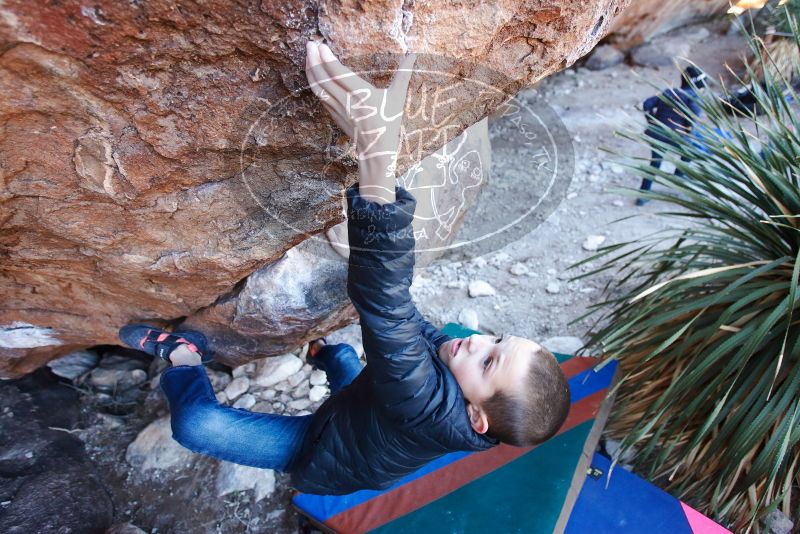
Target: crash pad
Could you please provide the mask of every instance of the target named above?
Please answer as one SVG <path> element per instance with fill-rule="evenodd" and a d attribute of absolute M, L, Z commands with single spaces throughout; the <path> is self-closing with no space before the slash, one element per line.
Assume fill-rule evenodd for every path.
<path fill-rule="evenodd" d="M 293 498 L 293 506 L 315 526 L 325 532 L 352 534 L 365 532 L 396 533 L 418 532 L 501 533 L 562 531 L 580 491 L 612 401 L 608 395 L 615 377 L 616 361 L 595 370 L 599 361 L 594 358 L 555 354 L 570 382 L 571 408 L 568 418 L 555 437 L 535 447 L 514 447 L 502 444 L 486 451 L 450 453 L 430 463 L 383 491 L 365 490 L 342 496 L 327 496 L 298 493 Z M 476 332 L 451 323 L 442 330 L 453 337 L 465 337 Z"/>
<path fill-rule="evenodd" d="M 638 534 L 643 532 L 681 534 L 730 534 L 729 530 L 716 523 L 688 505 L 636 475 L 618 466 L 611 470 L 611 460 L 599 453 L 595 452 L 585 481 L 567 524 L 565 534 Z"/>

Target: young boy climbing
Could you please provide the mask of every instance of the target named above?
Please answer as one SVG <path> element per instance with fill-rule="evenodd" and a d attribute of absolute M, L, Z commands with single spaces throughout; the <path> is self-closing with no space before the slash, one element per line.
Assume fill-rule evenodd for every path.
<path fill-rule="evenodd" d="M 556 434 L 569 410 L 569 391 L 566 379 L 552 354 L 535 342 L 516 336 L 473 335 L 463 339 L 450 338 L 427 322 L 415 307 L 409 292 L 414 266 L 414 236 L 411 230 L 416 201 L 404 188 L 395 185 L 394 173 L 407 88 L 416 56 L 406 56 L 388 89 L 376 88 L 342 65 L 326 45 L 307 43 L 306 73 L 313 91 L 343 131 L 354 139 L 359 159 L 359 182 L 347 189 L 349 254 L 348 294 L 359 315 L 367 364 L 363 368 L 353 348 L 346 344 L 328 345 L 321 340 L 311 343 L 306 360 L 327 372 L 332 394 L 313 415 L 286 416 L 253 412 L 219 405 L 202 364 L 212 357 L 204 335 L 194 331 L 169 333 L 146 325 L 128 325 L 120 330 L 120 339 L 125 343 L 172 363 L 160 380 L 170 405 L 173 437 L 190 450 L 241 464 L 290 472 L 294 486 L 301 491 L 320 494 L 344 494 L 363 489 L 383 489 L 436 458 L 453 451 L 480 451 L 502 442 L 518 446 L 536 445 Z"/>

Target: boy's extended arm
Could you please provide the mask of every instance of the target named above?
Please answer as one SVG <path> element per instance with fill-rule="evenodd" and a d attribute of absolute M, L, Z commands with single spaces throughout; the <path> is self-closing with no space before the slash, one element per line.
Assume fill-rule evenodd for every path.
<path fill-rule="evenodd" d="M 414 265 L 414 245 L 413 222 L 416 200 L 404 189 L 395 185 L 395 168 L 406 93 L 415 56 L 411 55 L 403 59 L 391 85 L 385 89 L 378 89 L 356 75 L 338 61 L 327 46 L 308 42 L 306 72 L 313 91 L 321 100 L 339 126 L 354 140 L 359 161 L 359 182 L 347 188 L 349 257 L 348 294 L 361 319 L 362 337 L 375 399 L 390 417 L 408 424 L 422 420 L 436 404 L 438 375 L 431 358 L 428 338 L 423 333 L 423 324 L 409 293 Z"/>
<path fill-rule="evenodd" d="M 441 340 L 441 335 L 435 336 L 433 327 L 422 318 L 412 300 L 409 292 L 414 266 L 414 239 L 412 222 L 416 200 L 404 188 L 396 187 L 396 202 L 383 205 L 366 200 L 357 193 L 360 185 L 356 184 L 347 189 L 348 205 L 348 233 L 350 250 L 347 288 L 349 296 L 360 317 L 363 342 L 375 399 L 391 417 L 411 425 L 427 416 L 429 409 L 435 408 L 439 377 L 432 361 L 429 342 L 436 347 L 435 340 Z"/>

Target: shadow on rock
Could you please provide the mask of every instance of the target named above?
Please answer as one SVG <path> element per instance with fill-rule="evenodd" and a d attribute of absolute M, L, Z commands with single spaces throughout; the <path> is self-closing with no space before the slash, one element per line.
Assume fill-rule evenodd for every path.
<path fill-rule="evenodd" d="M 0 404 L 3 408 L 0 418 L 0 533 L 86 533 L 103 532 L 113 523 L 113 505 L 109 494 L 100 480 L 81 440 L 71 434 L 77 423 L 79 414 L 78 395 L 74 390 L 56 381 L 49 372 L 39 371 L 22 379 L 0 384 Z"/>

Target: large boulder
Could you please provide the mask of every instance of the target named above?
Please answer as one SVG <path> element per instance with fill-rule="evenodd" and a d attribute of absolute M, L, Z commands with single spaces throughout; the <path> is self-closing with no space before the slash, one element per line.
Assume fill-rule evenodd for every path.
<path fill-rule="evenodd" d="M 625 54 L 612 45 L 604 44 L 595 48 L 585 63 L 585 67 L 591 70 L 602 70 L 616 65 L 624 61 L 625 57 Z"/>
<path fill-rule="evenodd" d="M 645 67 L 655 68 L 668 67 L 672 67 L 678 59 L 688 57 L 691 50 L 690 43 L 683 41 L 671 41 L 656 43 L 646 43 L 636 48 L 632 51 L 631 58 L 635 64 Z"/>
<path fill-rule="evenodd" d="M 593 47 L 628 0 L 502 0 L 473 6 L 451 0 L 437 3 L 326 1 L 250 2 L 134 2 L 65 0 L 51 3 L 8 1 L 0 4 L 0 198 L 0 245 L 4 259 L 0 268 L 0 377 L 19 376 L 58 356 L 96 344 L 116 343 L 116 329 L 130 321 L 170 322 L 192 316 L 237 292 L 252 273 L 281 259 L 290 248 L 342 221 L 341 190 L 356 180 L 356 164 L 346 140 L 305 84 L 305 41 L 323 36 L 347 65 L 378 71 L 369 75 L 376 84 L 386 84 L 402 52 L 419 52 L 409 92 L 409 116 L 398 170 L 401 174 L 493 111 L 518 90 L 572 64 Z M 350 311 L 343 305 L 337 317 L 313 317 L 281 344 L 301 344 L 306 332 L 339 325 Z M 283 347 L 264 346 L 260 355 L 283 353 Z M 462 187 L 447 193 L 460 200 Z"/>

